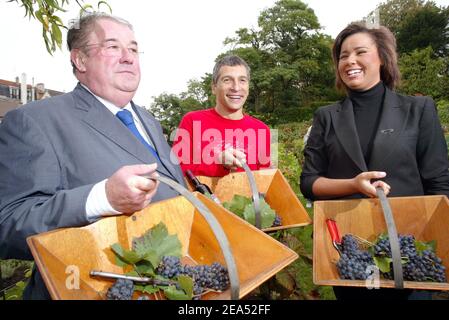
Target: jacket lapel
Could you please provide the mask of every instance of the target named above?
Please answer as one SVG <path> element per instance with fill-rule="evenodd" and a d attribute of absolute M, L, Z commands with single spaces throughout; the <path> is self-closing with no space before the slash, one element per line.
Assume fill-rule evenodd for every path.
<path fill-rule="evenodd" d="M 137 108 L 135 104 L 131 102 L 134 110 L 140 119 L 157 152 L 162 163 L 161 163 L 165 168 L 171 176 L 171 178 L 178 180 L 174 166 L 170 165 L 172 162 L 170 158 L 170 150 L 167 146 L 166 141 L 161 139 L 161 137 L 157 137 L 156 134 L 159 130 L 156 127 L 153 120 L 146 114 Z"/>
<path fill-rule="evenodd" d="M 80 85 L 78 85 L 75 90 L 76 95 L 80 98 L 76 103 L 77 108 L 86 111 L 86 113 L 82 120 L 95 130 L 102 134 L 103 136 L 116 144 L 131 155 L 144 163 L 148 163 L 150 160 L 149 152 L 144 145 L 137 141 L 133 134 L 124 126 L 120 122 L 114 115 L 89 92 Z"/>
<path fill-rule="evenodd" d="M 395 146 L 397 143 L 408 117 L 410 108 L 410 104 L 406 104 L 402 103 L 397 94 L 387 88 L 385 94 L 384 104 L 378 128 L 374 139 L 372 153 L 369 162 L 369 166 L 370 170 L 381 170 L 383 161 L 395 150 Z"/>
<path fill-rule="evenodd" d="M 331 112 L 332 122 L 338 139 L 346 152 L 356 165 L 358 166 L 361 171 L 367 171 L 367 167 L 365 162 L 360 144 L 354 118 L 353 107 L 351 100 L 347 97 L 336 109 Z"/>

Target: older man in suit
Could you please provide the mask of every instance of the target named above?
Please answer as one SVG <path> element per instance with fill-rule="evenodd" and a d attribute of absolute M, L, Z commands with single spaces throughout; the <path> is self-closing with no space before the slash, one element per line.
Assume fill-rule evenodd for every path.
<path fill-rule="evenodd" d="M 105 216 L 134 213 L 153 202 L 177 196 L 177 192 L 165 185 L 159 184 L 142 176 L 164 175 L 182 184 L 184 180 L 179 166 L 170 161 L 170 149 L 164 137 L 159 123 L 147 111 L 131 102 L 140 81 L 139 50 L 131 25 L 122 19 L 102 14 L 93 14 L 82 17 L 69 31 L 67 38 L 74 74 L 80 82 L 72 92 L 45 100 L 31 103 L 8 113 L 0 126 L 0 258 L 33 259 L 25 241 L 28 236 L 63 227 L 77 227 L 89 224 Z M 35 269 L 23 298 L 34 299 L 50 298 L 39 273 Z"/>

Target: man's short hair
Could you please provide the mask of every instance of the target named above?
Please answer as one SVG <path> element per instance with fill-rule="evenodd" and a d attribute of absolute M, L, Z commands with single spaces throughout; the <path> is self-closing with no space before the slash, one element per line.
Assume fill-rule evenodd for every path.
<path fill-rule="evenodd" d="M 219 72 L 220 72 L 221 67 L 226 66 L 239 66 L 241 65 L 245 67 L 247 72 L 248 78 L 249 81 L 250 77 L 250 68 L 246 61 L 239 57 L 240 56 L 232 55 L 227 55 L 219 60 L 215 65 L 213 71 L 212 80 L 214 85 L 217 84 L 220 76 Z"/>
<path fill-rule="evenodd" d="M 129 22 L 124 19 L 104 13 L 100 12 L 89 12 L 87 13 L 83 13 L 80 18 L 72 22 L 67 35 L 67 46 L 70 51 L 74 49 L 79 49 L 85 47 L 87 44 L 90 33 L 93 32 L 96 23 L 101 20 L 110 20 L 124 25 L 128 27 L 133 31 L 133 26 Z M 72 61 L 71 62 L 74 74 L 77 68 Z"/>

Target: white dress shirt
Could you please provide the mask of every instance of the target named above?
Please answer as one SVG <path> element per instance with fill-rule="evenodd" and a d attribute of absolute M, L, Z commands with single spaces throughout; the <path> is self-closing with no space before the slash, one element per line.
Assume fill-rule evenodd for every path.
<path fill-rule="evenodd" d="M 106 195 L 106 181 L 109 179 L 104 179 L 104 180 L 94 185 L 88 196 L 85 207 L 88 221 L 94 222 L 102 217 L 117 215 L 123 214 L 122 213 L 114 209 L 109 202 Z M 112 103 L 92 93 L 86 86 L 81 85 L 87 90 L 109 110 L 115 115 L 121 110 L 125 109 L 131 112 L 135 123 L 138 130 L 146 142 L 155 147 L 144 128 L 140 120 L 129 103 L 121 109 Z"/>

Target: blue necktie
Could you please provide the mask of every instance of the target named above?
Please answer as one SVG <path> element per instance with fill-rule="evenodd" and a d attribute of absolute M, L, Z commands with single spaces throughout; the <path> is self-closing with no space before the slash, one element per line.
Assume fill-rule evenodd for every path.
<path fill-rule="evenodd" d="M 124 110 L 119 111 L 116 115 L 136 137 L 140 141 L 146 146 L 156 159 L 156 160 L 160 161 L 160 159 L 155 149 L 148 143 L 145 140 L 141 135 L 138 130 L 133 119 L 132 113 L 128 110 L 124 109 Z"/>

